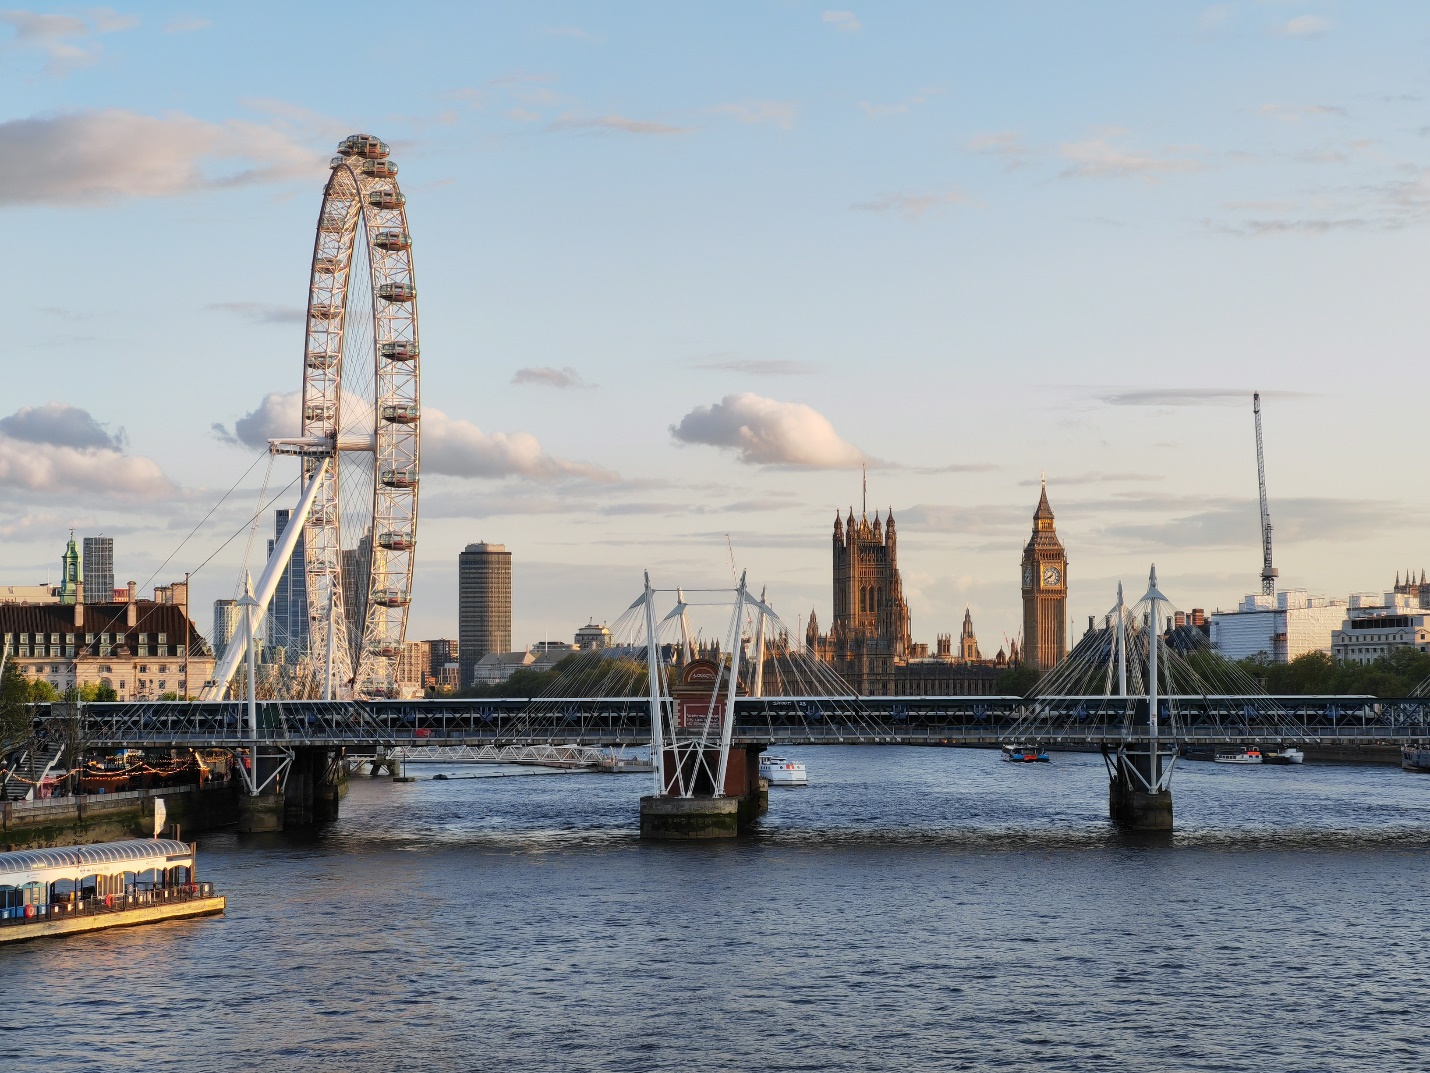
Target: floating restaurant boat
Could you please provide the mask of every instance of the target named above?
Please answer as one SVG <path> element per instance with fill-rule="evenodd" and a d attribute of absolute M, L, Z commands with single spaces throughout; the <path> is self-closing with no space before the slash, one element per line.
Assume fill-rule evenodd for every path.
<path fill-rule="evenodd" d="M 1006 744 L 1001 747 L 1002 759 L 1007 762 L 1020 763 L 1049 763 L 1051 759 L 1044 748 L 1034 745 L 1024 745 Z"/>
<path fill-rule="evenodd" d="M 0 852 L 0 944 L 224 912 L 227 898 L 214 893 L 213 884 L 195 882 L 196 846 L 172 839 L 141 839 L 79 846 Z"/>
<path fill-rule="evenodd" d="M 1430 773 L 1430 748 L 1422 744 L 1409 744 L 1402 747 L 1401 767 L 1407 771 L 1419 773 Z"/>
<path fill-rule="evenodd" d="M 807 768 L 803 763 L 778 756 L 765 754 L 760 757 L 759 776 L 766 780 L 770 786 L 808 786 Z"/>
<path fill-rule="evenodd" d="M 1225 753 L 1217 754 L 1214 758 L 1214 763 L 1246 765 L 1262 763 L 1262 755 L 1258 748 L 1253 747 L 1238 753 Z"/>

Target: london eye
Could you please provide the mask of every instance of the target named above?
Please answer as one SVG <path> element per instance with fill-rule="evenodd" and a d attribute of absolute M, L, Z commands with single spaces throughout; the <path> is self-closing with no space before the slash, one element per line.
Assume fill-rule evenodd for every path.
<path fill-rule="evenodd" d="M 305 486 L 317 474 L 319 483 L 303 529 L 313 666 L 324 669 L 332 696 L 387 694 L 404 639 L 411 591 L 418 508 L 420 425 L 420 348 L 411 234 L 388 145 L 372 135 L 354 134 L 340 142 L 323 195 L 313 251 L 303 364 L 302 436 L 287 442 L 301 456 Z"/>

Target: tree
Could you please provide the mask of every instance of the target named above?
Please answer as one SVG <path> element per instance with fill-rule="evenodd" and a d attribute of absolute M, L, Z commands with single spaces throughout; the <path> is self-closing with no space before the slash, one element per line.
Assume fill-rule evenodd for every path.
<path fill-rule="evenodd" d="M 0 751 L 7 752 L 22 740 L 29 737 L 31 731 L 30 698 L 30 682 L 14 662 L 7 660 L 0 682 Z"/>

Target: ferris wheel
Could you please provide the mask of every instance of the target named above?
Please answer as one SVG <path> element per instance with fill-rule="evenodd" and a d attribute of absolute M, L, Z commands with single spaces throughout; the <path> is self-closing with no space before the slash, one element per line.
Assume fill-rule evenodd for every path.
<path fill-rule="evenodd" d="M 388 145 L 372 135 L 354 134 L 341 141 L 324 191 L 313 252 L 303 368 L 302 442 L 326 445 L 326 450 L 302 452 L 304 484 L 322 474 L 303 530 L 312 659 L 316 667 L 326 667 L 332 696 L 381 695 L 389 691 L 404 639 L 411 590 L 418 506 L 420 424 L 418 319 L 410 232 Z"/>

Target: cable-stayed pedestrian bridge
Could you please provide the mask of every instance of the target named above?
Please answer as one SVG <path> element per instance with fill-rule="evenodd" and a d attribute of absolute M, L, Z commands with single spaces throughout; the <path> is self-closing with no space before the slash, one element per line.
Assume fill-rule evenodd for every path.
<path fill-rule="evenodd" d="M 83 736 L 92 748 L 158 747 L 245 748 L 257 742 L 277 746 L 324 746 L 366 751 L 376 748 L 470 745 L 527 746 L 561 744 L 597 746 L 648 745 L 651 740 L 650 703 L 642 697 L 365 700 L 258 701 L 256 734 L 249 726 L 245 701 L 96 703 L 83 706 Z M 1013 697 L 859 697 L 845 696 L 736 697 L 731 743 L 743 745 L 995 744 L 1020 739 L 1034 720 L 1043 725 L 1035 740 L 1052 745 L 1099 746 L 1147 739 L 1147 727 L 1127 723 L 1128 699 L 1091 696 L 1044 700 Z M 1264 696 L 1237 698 L 1173 697 L 1179 706 L 1178 741 L 1232 746 L 1284 742 L 1362 745 L 1430 739 L 1430 698 L 1378 699 L 1360 696 Z M 1268 701 L 1277 717 L 1264 716 Z"/>

